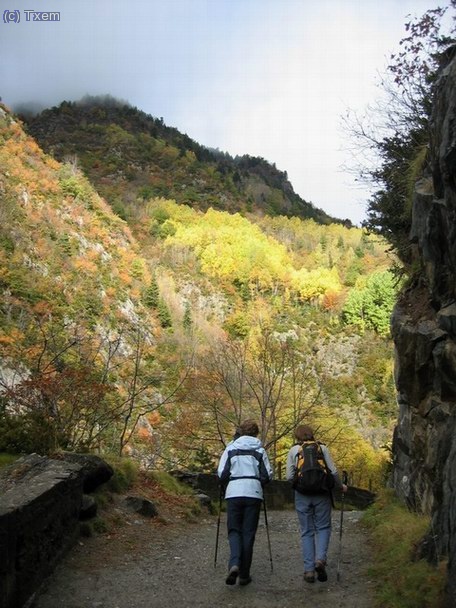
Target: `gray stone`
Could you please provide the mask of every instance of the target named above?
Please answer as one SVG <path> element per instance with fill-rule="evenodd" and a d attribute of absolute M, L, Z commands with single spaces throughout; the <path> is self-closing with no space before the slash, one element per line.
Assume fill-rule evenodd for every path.
<path fill-rule="evenodd" d="M 220 498 L 220 486 L 218 477 L 214 474 L 208 473 L 188 473 L 176 470 L 173 474 L 183 482 L 187 481 L 191 488 L 197 487 L 200 494 L 204 494 L 212 501 L 218 505 Z M 281 509 L 292 506 L 294 502 L 294 492 L 290 483 L 283 480 L 273 480 L 265 486 L 264 492 L 267 508 L 274 509 Z M 358 509 L 364 509 L 371 504 L 375 499 L 375 495 L 371 492 L 365 489 L 361 489 L 350 486 L 348 492 L 345 497 L 345 503 Z M 341 496 L 335 491 L 337 501 Z"/>
<path fill-rule="evenodd" d="M 437 316 L 440 328 L 452 335 L 452 336 L 456 336 L 456 302 L 450 305 L 443 308 L 439 311 Z"/>
<path fill-rule="evenodd" d="M 201 493 L 199 493 L 195 496 L 198 501 L 201 507 L 206 508 L 207 508 L 209 512 L 212 512 L 212 503 L 211 499 L 208 495 Z"/>
<path fill-rule="evenodd" d="M 128 509 L 133 511 L 146 517 L 152 518 L 157 516 L 158 512 L 156 506 L 150 501 L 142 497 L 134 496 L 129 496 L 125 498 L 124 502 Z"/>

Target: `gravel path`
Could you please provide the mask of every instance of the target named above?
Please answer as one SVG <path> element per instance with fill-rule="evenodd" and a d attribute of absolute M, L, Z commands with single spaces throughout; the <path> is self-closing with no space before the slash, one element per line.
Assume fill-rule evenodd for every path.
<path fill-rule="evenodd" d="M 217 519 L 213 516 L 207 516 L 196 523 L 177 523 L 166 525 L 153 521 L 133 518 L 114 535 L 106 534 L 82 540 L 62 562 L 47 583 L 46 588 L 34 604 L 34 608 L 213 608 L 287 608 L 317 605 L 321 608 L 369 608 L 373 605 L 372 584 L 366 572 L 370 557 L 365 535 L 359 523 L 360 512 L 344 512 L 342 557 L 340 564 L 340 582 L 336 580 L 339 546 L 339 532 L 340 512 L 333 513 L 333 534 L 328 563 L 328 582 L 311 584 L 303 582 L 297 519 L 294 511 L 269 511 L 268 518 L 274 570 L 271 574 L 266 532 L 262 515 L 257 535 L 252 571 L 253 583 L 244 587 L 225 585 L 226 566 L 228 555 L 225 524 L 227 515 L 222 514 L 217 568 L 213 566 Z"/>

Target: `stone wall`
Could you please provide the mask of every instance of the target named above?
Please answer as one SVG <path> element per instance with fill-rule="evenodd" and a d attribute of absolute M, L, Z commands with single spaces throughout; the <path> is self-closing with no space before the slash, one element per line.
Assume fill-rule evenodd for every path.
<path fill-rule="evenodd" d="M 78 533 L 78 523 L 83 491 L 83 481 L 79 474 L 80 466 L 70 463 L 54 461 L 33 454 L 0 471 L 0 608 L 21 608 L 34 593 L 45 577 L 49 575 L 56 563 L 65 551 L 73 544 Z"/>
<path fill-rule="evenodd" d="M 448 64 L 443 68 L 437 85 L 432 117 L 430 154 L 431 170 L 417 185 L 413 205 L 410 244 L 418 272 L 413 283 L 398 302 L 392 317 L 392 329 L 396 350 L 396 362 L 395 371 L 399 405 L 399 417 L 394 439 L 394 486 L 397 493 L 412 508 L 431 515 L 432 525 L 422 551 L 431 560 L 449 557 L 448 606 L 456 606 L 456 452 L 456 62 L 454 49 L 449 55 Z"/>
<path fill-rule="evenodd" d="M 11 465 L 0 470 L 0 608 L 20 608 L 28 603 L 65 552 L 73 545 L 79 534 L 79 520 L 96 512 L 96 505 L 90 505 L 89 510 L 83 506 L 83 498 L 89 498 L 82 492 L 90 492 L 113 476 L 113 469 L 100 458 L 92 455 L 62 454 L 59 460 L 52 459 L 34 454 L 18 460 Z"/>
<path fill-rule="evenodd" d="M 176 471 L 172 474 L 181 481 L 190 485 L 196 490 L 198 490 L 209 496 L 214 502 L 218 502 L 220 497 L 220 488 L 217 476 L 213 474 L 205 473 L 189 473 Z M 293 491 L 290 482 L 278 480 L 274 480 L 265 486 L 265 495 L 267 507 L 271 509 L 282 509 L 292 507 L 294 502 Z M 352 487 L 350 487 L 345 497 L 346 504 L 357 509 L 363 509 L 372 504 L 375 499 L 375 495 L 369 491 Z M 340 493 L 335 492 L 335 500 L 340 502 Z"/>

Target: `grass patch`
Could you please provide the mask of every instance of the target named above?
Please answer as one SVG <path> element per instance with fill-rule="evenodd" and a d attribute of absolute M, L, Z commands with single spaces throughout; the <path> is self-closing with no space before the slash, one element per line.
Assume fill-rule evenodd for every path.
<path fill-rule="evenodd" d="M 1 453 L 0 454 L 0 468 L 4 467 L 10 464 L 16 460 L 21 456 L 17 454 Z"/>
<path fill-rule="evenodd" d="M 423 559 L 418 560 L 414 557 L 417 545 L 427 532 L 430 522 L 429 517 L 409 512 L 405 506 L 396 499 L 391 491 L 382 491 L 375 504 L 367 510 L 363 518 L 363 523 L 368 527 L 374 548 L 375 562 L 368 572 L 376 581 L 376 605 L 380 608 L 437 608 L 440 604 L 446 580 L 446 563 L 442 562 L 436 568 Z"/>
<path fill-rule="evenodd" d="M 104 487 L 105 483 L 103 485 L 95 490 L 92 494 L 93 497 L 96 502 L 98 509 L 106 509 L 109 505 L 113 503 L 113 495 L 112 491 Z"/>
<path fill-rule="evenodd" d="M 106 455 L 102 457 L 109 463 L 115 472 L 109 481 L 105 485 L 106 490 L 116 493 L 122 493 L 127 491 L 134 483 L 137 479 L 139 474 L 139 465 L 133 461 L 127 458 L 109 455 Z"/>
<path fill-rule="evenodd" d="M 164 471 L 154 471 L 149 475 L 167 492 L 176 495 L 180 496 L 185 495 L 193 495 L 193 491 L 192 488 L 180 482 L 170 474 Z"/>
<path fill-rule="evenodd" d="M 181 482 L 167 472 L 155 470 L 157 471 L 147 472 L 146 476 L 155 487 L 153 494 L 158 498 L 159 506 L 159 510 L 164 508 L 179 514 L 180 517 L 189 522 L 196 522 L 201 515 L 202 511 L 200 503 L 194 494 L 194 490 L 186 484 Z"/>

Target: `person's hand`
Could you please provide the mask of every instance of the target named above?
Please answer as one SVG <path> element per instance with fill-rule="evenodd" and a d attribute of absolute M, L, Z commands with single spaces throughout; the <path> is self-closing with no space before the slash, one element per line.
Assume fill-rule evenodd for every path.
<path fill-rule="evenodd" d="M 342 484 L 342 485 L 341 489 L 342 493 L 346 493 L 348 490 L 348 486 L 346 484 Z"/>

